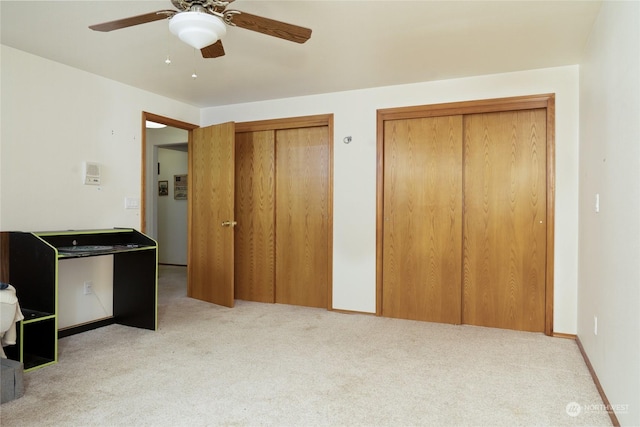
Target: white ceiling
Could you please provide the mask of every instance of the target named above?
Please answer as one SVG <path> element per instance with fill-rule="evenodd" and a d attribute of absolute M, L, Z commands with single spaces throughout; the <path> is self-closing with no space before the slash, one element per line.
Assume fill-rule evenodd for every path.
<path fill-rule="evenodd" d="M 229 28 L 223 40 L 227 56 L 207 60 L 169 33 L 167 21 L 159 21 L 106 33 L 91 31 L 89 25 L 174 7 L 169 0 L 123 1 L 2 1 L 0 5 L 1 42 L 6 45 L 155 93 L 201 107 L 213 106 L 382 86 L 567 65 L 578 63 L 601 1 L 423 1 L 238 0 L 227 7 L 310 28 L 314 31 L 308 43 L 298 44 L 239 28 Z M 171 65 L 164 64 L 168 53 L 172 59 Z M 198 79 L 190 78 L 195 68 Z"/>

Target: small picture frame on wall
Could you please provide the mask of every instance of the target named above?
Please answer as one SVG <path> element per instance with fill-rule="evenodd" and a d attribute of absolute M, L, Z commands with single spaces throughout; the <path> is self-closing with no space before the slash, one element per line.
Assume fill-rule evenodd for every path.
<path fill-rule="evenodd" d="M 174 200 L 187 200 L 187 175 L 186 174 L 182 175 L 174 175 Z"/>
<path fill-rule="evenodd" d="M 158 181 L 158 195 L 161 196 L 168 196 L 169 192 L 168 187 L 168 181 L 166 180 L 162 180 L 164 181 Z"/>

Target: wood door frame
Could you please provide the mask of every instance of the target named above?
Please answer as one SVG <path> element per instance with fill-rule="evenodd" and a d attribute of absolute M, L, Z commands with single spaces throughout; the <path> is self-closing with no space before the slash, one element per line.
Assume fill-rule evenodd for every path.
<path fill-rule="evenodd" d="M 189 123 L 144 111 L 142 111 L 141 128 L 141 184 L 140 207 L 140 230 L 142 233 L 146 233 L 146 196 L 147 192 L 146 183 L 147 170 L 146 145 L 147 141 L 146 122 L 147 120 L 188 131 L 188 147 L 191 143 L 192 137 L 192 130 L 197 128 L 200 126 Z"/>
<path fill-rule="evenodd" d="M 546 150 L 546 260 L 545 283 L 545 326 L 544 331 L 546 335 L 553 336 L 554 280 L 554 244 L 555 212 L 555 94 L 534 95 L 458 102 L 417 106 L 382 109 L 377 110 L 377 166 L 376 227 L 376 315 L 382 316 L 383 256 L 383 242 L 384 174 L 384 129 L 385 121 L 404 119 L 510 111 L 545 108 L 547 120 Z"/>
<path fill-rule="evenodd" d="M 334 154 L 334 136 L 333 114 L 323 114 L 319 115 L 315 115 L 276 119 L 271 119 L 247 122 L 236 122 L 235 127 L 235 133 L 271 130 L 289 129 L 311 127 L 319 127 L 324 126 L 328 127 L 329 159 L 328 172 L 329 176 L 327 206 L 328 251 L 327 258 L 328 263 L 327 304 L 327 310 L 333 310 L 332 298 L 333 290 L 333 192 L 334 180 L 333 182 L 334 170 L 333 162 Z"/>

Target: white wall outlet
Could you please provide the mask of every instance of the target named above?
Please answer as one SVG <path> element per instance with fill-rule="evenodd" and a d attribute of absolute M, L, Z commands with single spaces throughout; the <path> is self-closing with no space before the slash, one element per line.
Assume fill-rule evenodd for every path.
<path fill-rule="evenodd" d="M 594 316 L 594 335 L 596 335 L 597 337 L 598 331 L 598 320 L 597 316 Z"/>
<path fill-rule="evenodd" d="M 84 283 L 84 295 L 89 295 L 93 294 L 93 284 L 91 281 L 87 281 L 85 282 Z"/>

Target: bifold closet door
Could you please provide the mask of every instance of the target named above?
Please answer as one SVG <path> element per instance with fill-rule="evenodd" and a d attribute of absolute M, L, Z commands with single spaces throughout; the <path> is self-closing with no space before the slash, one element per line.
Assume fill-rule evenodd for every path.
<path fill-rule="evenodd" d="M 468 324 L 529 331 L 544 331 L 545 321 L 546 229 L 546 109 L 527 110 L 465 115 L 464 120 L 464 176 L 463 323 Z"/>
<path fill-rule="evenodd" d="M 236 189 L 235 214 L 238 224 L 235 229 L 235 298 L 249 301 L 268 302 L 275 303 L 275 154 L 275 130 L 236 133 L 236 154 L 235 181 Z"/>
<path fill-rule="evenodd" d="M 329 164 L 329 131 L 327 126 L 277 130 L 275 146 L 276 196 L 276 245 L 276 303 L 327 308 L 328 304 L 329 269 Z"/>
<path fill-rule="evenodd" d="M 384 131 L 383 277 L 382 316 L 459 324 L 461 320 L 461 269 L 462 209 L 462 164 L 463 126 L 462 116 L 407 119 L 386 121 Z"/>

